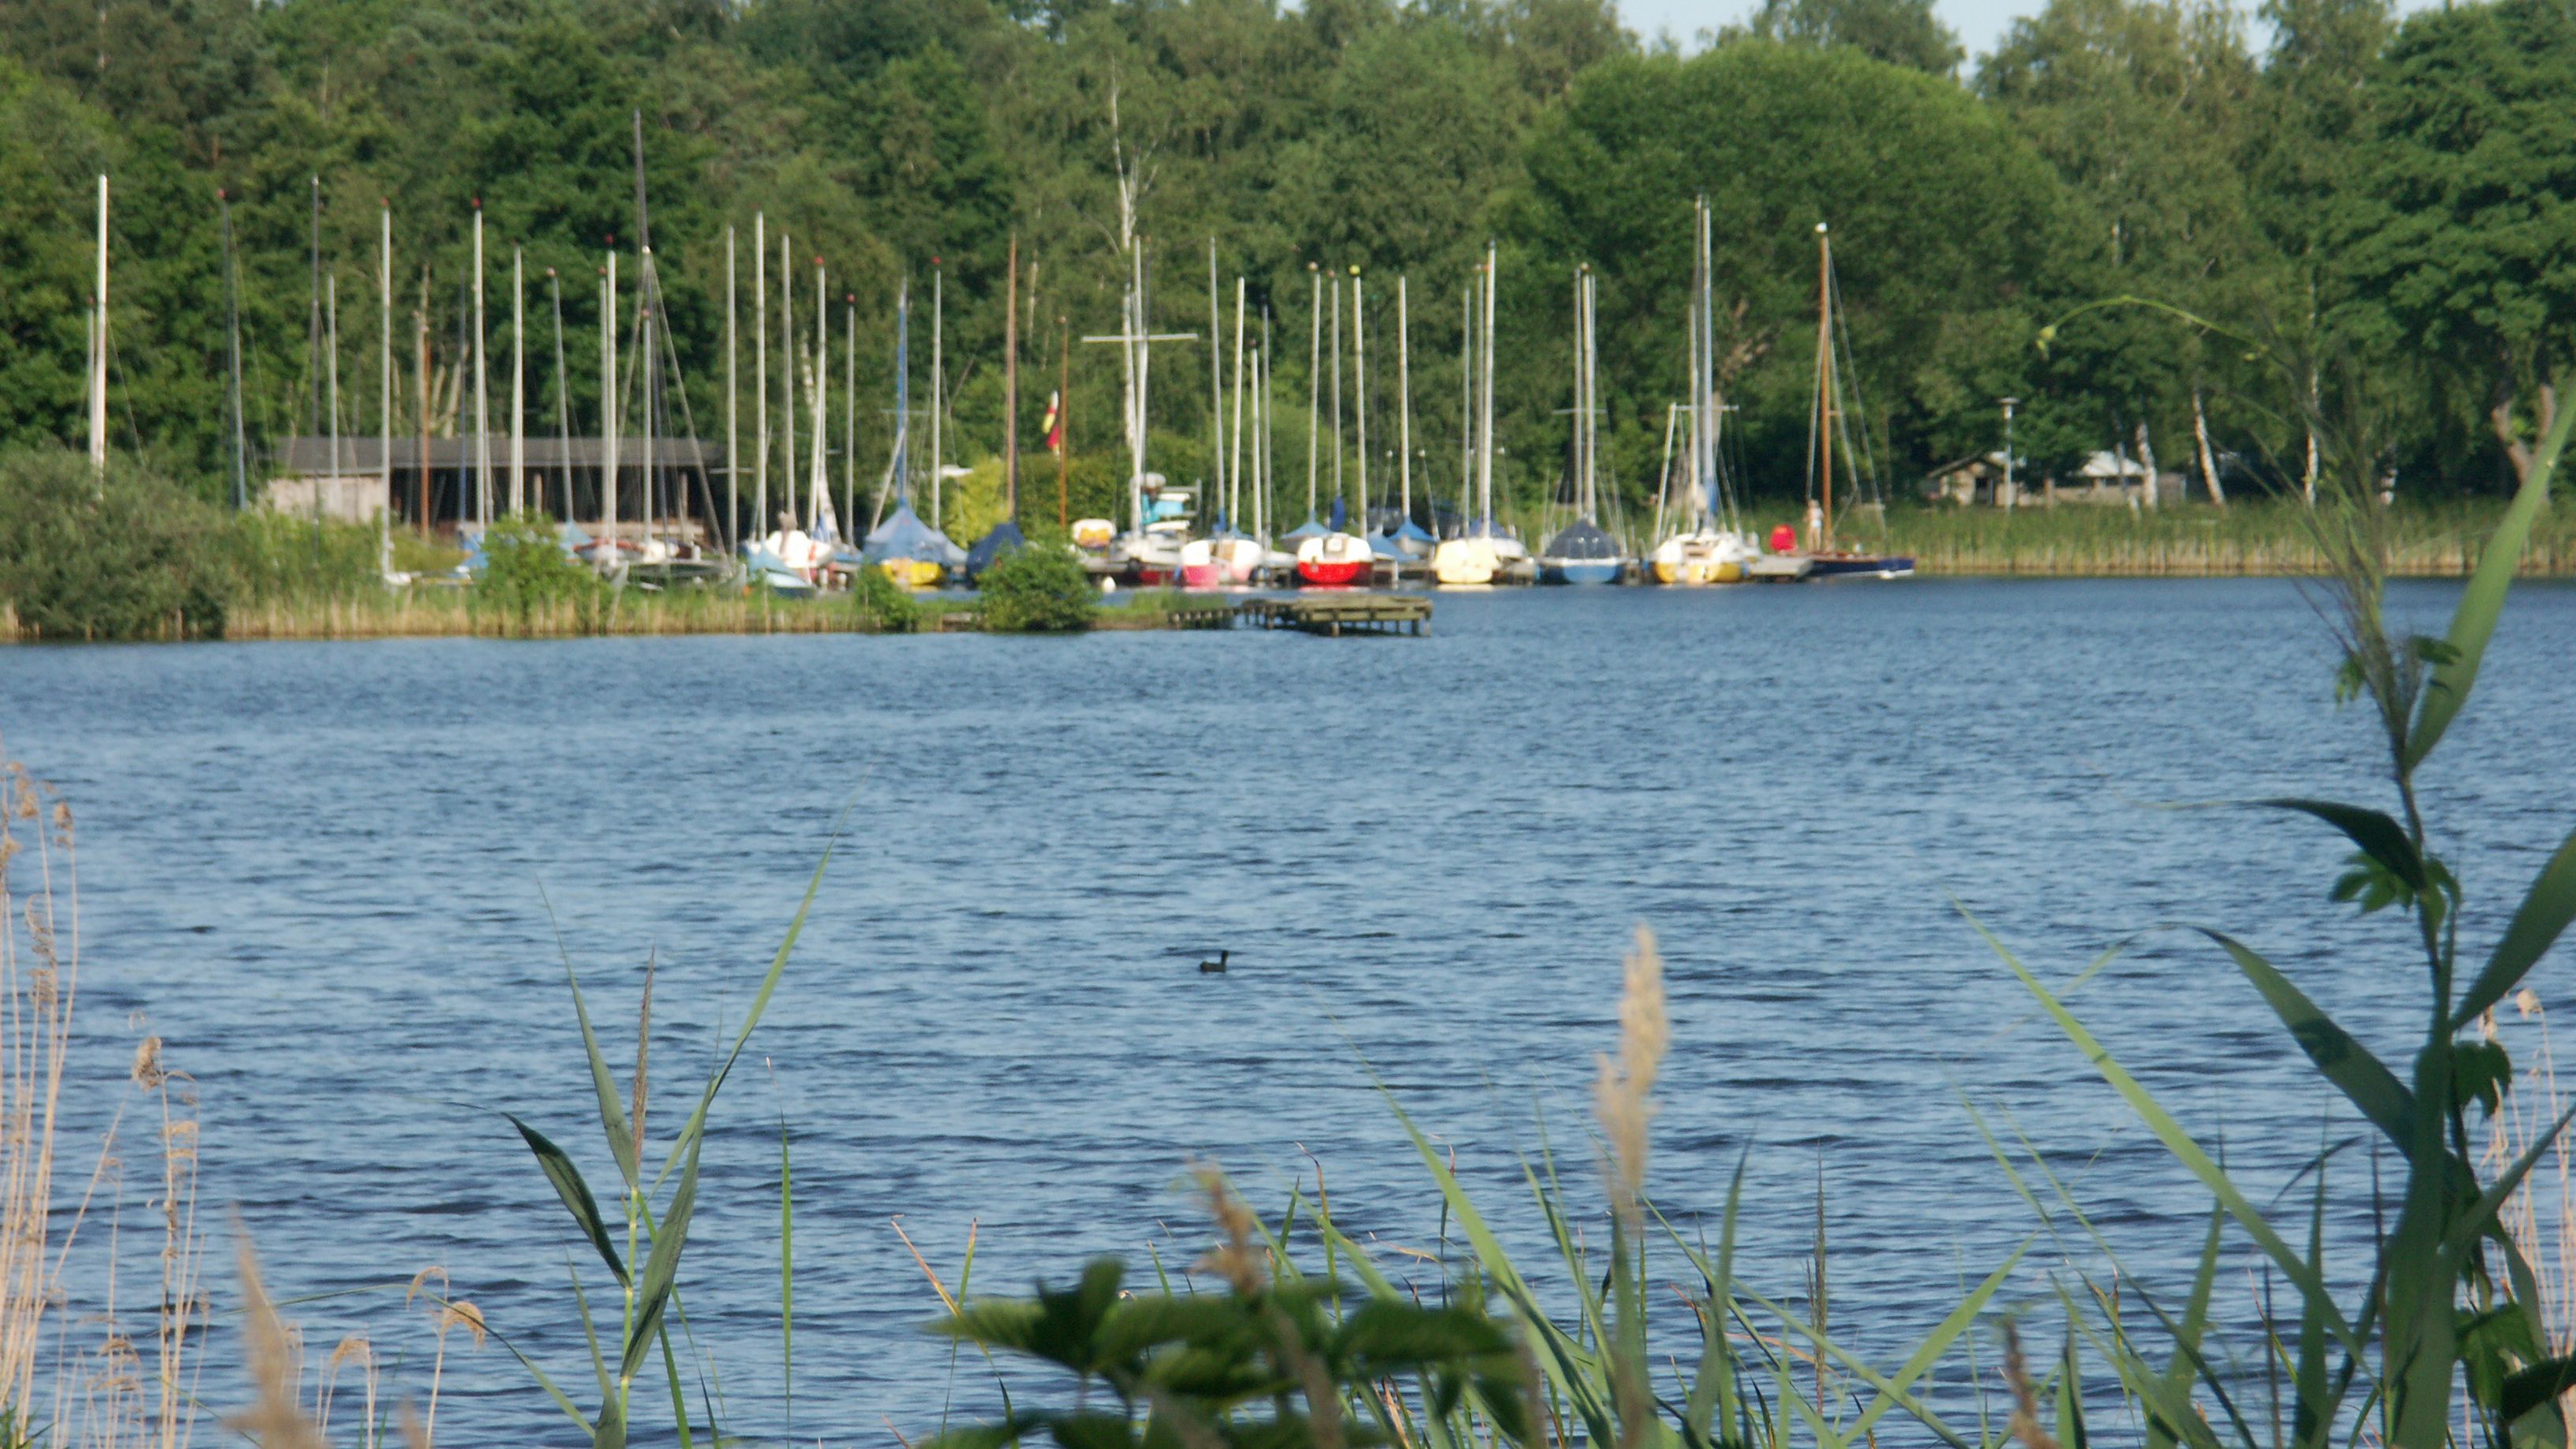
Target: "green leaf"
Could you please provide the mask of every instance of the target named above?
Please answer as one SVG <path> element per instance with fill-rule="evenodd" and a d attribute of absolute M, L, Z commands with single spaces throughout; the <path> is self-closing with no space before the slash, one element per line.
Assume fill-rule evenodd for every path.
<path fill-rule="evenodd" d="M 2531 885 L 2490 959 L 2469 988 L 2453 1018 L 2453 1030 L 2462 1030 L 2509 995 L 2576 917 L 2576 833 L 2571 833 Z"/>
<path fill-rule="evenodd" d="M 622 1284 L 628 1274 L 610 1238 L 593 1195 L 575 1164 L 556 1144 L 514 1114 L 501 1113 L 513 1125 L 537 1159 L 542 1171 L 597 1252 Z"/>
<path fill-rule="evenodd" d="M 694 1208 L 699 1166 L 698 1144 L 692 1140 L 679 1183 L 663 1220 L 654 1232 L 652 1246 L 637 1287 L 634 1314 L 618 1377 L 621 1384 L 631 1381 L 655 1337 L 674 1284 Z"/>
<path fill-rule="evenodd" d="M 836 824 L 833 842 L 826 847 L 788 929 L 754 997 L 725 1062 L 709 1082 L 673 1144 L 671 1154 L 655 1177 L 656 1188 L 686 1154 L 693 1162 L 697 1144 L 714 1099 L 735 1066 L 778 985 L 830 863 L 840 827 Z"/>
<path fill-rule="evenodd" d="M 2306 813 L 2337 827 L 2369 856 L 2420 896 L 2432 888 L 2425 863 L 2406 831 L 2394 819 L 2383 812 L 2330 801 L 2284 797 L 2254 802 L 2266 807 Z"/>
<path fill-rule="evenodd" d="M 2317 1069 L 2403 1152 L 2410 1150 L 2414 1115 L 2414 1097 L 2396 1076 L 2263 957 L 2227 934 L 2203 928 L 2199 932 L 2223 948 L 2270 1006 Z"/>
<path fill-rule="evenodd" d="M 604 1402 L 593 1438 L 593 1449 L 623 1449 L 627 1442 L 626 1428 L 616 1399 L 613 1394 Z"/>
<path fill-rule="evenodd" d="M 1973 916 L 1966 918 L 2040 1003 L 2060 1029 L 2174 1157 L 2208 1188 L 2317 1311 L 2336 1340 L 2355 1356 L 2366 1354 L 2366 1347 L 2331 1298 L 2323 1281 L 2282 1239 L 2216 1162 L 2035 976 Z"/>
<path fill-rule="evenodd" d="M 564 965 L 602 1121 L 603 1130 L 626 1187 L 631 1191 L 637 1186 L 639 1170 L 637 1146 L 617 1089 L 592 1024 L 568 951 L 564 953 Z"/>
<path fill-rule="evenodd" d="M 2503 1382 L 2500 1404 L 2500 1417 L 2510 1423 L 2576 1389 L 2576 1355 L 2545 1360 L 2510 1375 Z"/>
<path fill-rule="evenodd" d="M 2436 665 L 2424 691 L 2406 744 L 2405 759 L 2411 769 L 2428 757 L 2468 698 L 2536 517 L 2546 504 L 2552 479 L 2576 417 L 2576 408 L 2562 407 L 2534 456 L 2532 466 L 2487 545 L 2455 611 L 2445 642 L 2451 653 L 2449 662 Z"/>

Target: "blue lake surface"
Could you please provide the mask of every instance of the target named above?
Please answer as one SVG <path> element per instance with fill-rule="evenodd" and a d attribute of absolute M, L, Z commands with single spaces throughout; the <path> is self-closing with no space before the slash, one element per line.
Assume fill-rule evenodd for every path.
<path fill-rule="evenodd" d="M 2404 1052 L 2421 1006 L 2401 927 L 2325 901 L 2345 847 L 2313 821 L 2171 803 L 2319 793 L 2382 803 L 2365 716 L 2331 705 L 2334 645 L 2310 598 L 2287 582 L 1920 582 L 1768 590 L 1445 593 L 1424 640 L 1181 633 L 1055 639 L 831 637 L 25 648 L 0 651 L 0 746 L 61 788 L 79 814 L 85 962 L 76 1128 L 93 1133 L 118 1098 L 136 1036 L 157 1031 L 201 1098 L 209 1287 L 228 1304 L 235 1214 L 285 1298 L 394 1284 L 295 1307 L 316 1355 L 351 1330 L 371 1333 L 400 1393 L 425 1394 L 433 1340 L 399 1285 L 430 1265 L 581 1400 L 594 1397 L 565 1265 L 602 1277 L 499 1109 L 520 1113 L 611 1182 L 554 936 L 558 926 L 622 1078 L 648 955 L 654 979 L 651 1128 L 665 1142 L 735 1026 L 845 806 L 848 824 L 782 986 L 719 1108 L 681 1287 L 727 1427 L 767 1439 L 887 1442 L 996 1402 L 989 1372 L 919 1331 L 939 1306 L 895 1223 L 953 1285 L 972 1225 L 976 1287 L 1015 1292 L 1103 1252 L 1178 1269 L 1209 1239 L 1185 1166 L 1220 1162 L 1267 1211 L 1320 1168 L 1338 1216 L 1426 1288 L 1439 1277 L 1437 1196 L 1371 1074 L 1444 1146 L 1511 1244 L 1545 1266 L 1520 1164 L 1552 1138 L 1568 1193 L 1598 1232 L 1599 1182 L 1586 1130 L 1594 1052 L 1614 1049 L 1621 952 L 1641 922 L 1662 938 L 1674 1026 L 1649 1183 L 1676 1221 L 1715 1215 L 1739 1157 L 1747 1162 L 1747 1274 L 1766 1293 L 1799 1294 L 1821 1181 L 1838 1326 L 1888 1362 L 2038 1225 L 1993 1163 L 1963 1100 L 2039 1142 L 2144 1272 L 2172 1271 L 2196 1246 L 2206 1202 L 2055 1031 L 1963 916 L 1969 910 L 2054 981 L 2137 936 L 2075 999 L 2096 1030 L 2266 1197 L 2319 1145 L 2355 1131 L 2223 957 L 2161 923 L 2222 925 L 2269 953 L 2367 1040 Z M 2479 944 L 2576 818 L 2576 589 L 2519 588 L 2474 701 L 2426 778 L 2429 811 L 2470 892 Z M 450 1342 L 438 1423 L 449 1442 L 576 1442 L 577 1435 L 503 1349 Z M 797 1183 L 793 1425 L 780 1385 L 776 1177 L 783 1120 Z M 2070 1260 L 2043 1241 L 2005 1299 L 2040 1306 Z M 148 1142 L 127 1128 L 128 1255 L 152 1188 Z M 2438 629 L 2454 591 L 2402 585 L 2394 611 Z M 219 1405 L 242 1394 L 228 1342 L 201 1391 Z M 2553 1007 L 2572 999 L 2564 948 L 2533 979 Z"/>

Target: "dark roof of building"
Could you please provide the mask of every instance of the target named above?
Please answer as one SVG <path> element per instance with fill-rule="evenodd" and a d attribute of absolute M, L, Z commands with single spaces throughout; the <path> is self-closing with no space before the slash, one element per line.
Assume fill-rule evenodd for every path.
<path fill-rule="evenodd" d="M 604 462 L 605 440 L 595 437 L 531 436 L 524 439 L 524 466 L 529 469 L 598 468 Z M 280 476 L 330 475 L 333 470 L 332 440 L 326 437 L 291 437 L 280 440 L 272 453 L 273 473 Z M 687 439 L 655 438 L 652 455 L 657 466 L 721 469 L 726 459 L 722 443 L 698 445 Z M 344 436 L 338 440 L 339 473 L 346 475 L 377 472 L 383 465 L 380 439 L 373 435 Z M 453 471 L 472 466 L 475 454 L 474 438 L 431 438 L 427 446 L 432 471 Z M 391 441 L 391 464 L 398 473 L 418 468 L 419 444 L 416 438 L 398 437 Z M 620 468 L 641 467 L 644 460 L 644 439 L 639 435 L 619 440 Z M 496 476 L 505 476 L 510 464 L 510 443 L 506 435 L 495 435 L 489 440 L 491 464 Z"/>

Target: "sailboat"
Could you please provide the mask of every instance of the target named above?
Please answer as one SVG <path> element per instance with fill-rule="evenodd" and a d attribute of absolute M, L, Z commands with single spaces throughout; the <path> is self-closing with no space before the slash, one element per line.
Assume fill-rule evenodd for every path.
<path fill-rule="evenodd" d="M 964 564 L 964 554 L 940 531 L 918 516 L 912 507 L 909 470 L 907 466 L 909 416 L 908 409 L 908 342 L 909 306 L 908 281 L 899 285 L 896 372 L 896 415 L 895 436 L 886 481 L 896 491 L 896 510 L 866 536 L 862 551 L 863 560 L 906 588 L 934 588 L 949 569 Z"/>
<path fill-rule="evenodd" d="M 1300 583 L 1311 586 L 1341 587 L 1365 581 L 1374 554 L 1365 539 L 1342 528 L 1344 500 L 1341 495 L 1340 362 L 1341 355 L 1340 294 L 1337 278 L 1333 291 L 1332 404 L 1333 470 L 1337 487 L 1332 524 L 1319 524 L 1313 516 L 1317 475 L 1316 438 L 1325 430 L 1316 408 L 1315 378 L 1310 377 L 1310 511 L 1307 523 L 1288 535 L 1296 540 L 1295 567 Z M 1319 290 L 1316 317 L 1318 340 L 1323 315 Z"/>
<path fill-rule="evenodd" d="M 1617 542 L 1595 522 L 1597 497 L 1596 386 L 1593 340 L 1594 277 L 1587 267 L 1578 267 L 1575 280 L 1575 385 L 1573 470 L 1576 482 L 1578 518 L 1549 541 L 1538 560 L 1541 582 L 1565 585 L 1617 584 L 1626 564 Z"/>
<path fill-rule="evenodd" d="M 1475 497 L 1469 500 L 1469 521 L 1458 536 L 1441 542 L 1432 554 L 1435 581 L 1447 586 L 1481 586 L 1505 578 L 1515 565 L 1527 563 L 1527 548 L 1494 518 L 1492 509 L 1493 405 L 1493 363 L 1497 251 L 1489 241 L 1486 260 L 1478 271 L 1479 288 L 1472 290 L 1467 303 L 1471 321 L 1465 345 L 1472 402 L 1463 421 L 1468 435 L 1462 457 L 1471 464 L 1462 491 L 1472 482 Z"/>
<path fill-rule="evenodd" d="M 1819 245 L 1818 334 L 1810 454 L 1816 470 L 1810 477 L 1809 546 L 1757 560 L 1749 571 L 1756 577 L 1778 576 L 1777 570 L 1803 563 L 1805 567 L 1787 577 L 1905 577 L 1915 570 L 1912 556 L 1882 555 L 1846 548 L 1835 542 L 1834 452 L 1837 436 L 1842 439 L 1845 464 L 1855 491 L 1865 483 L 1841 394 L 1841 369 L 1837 360 L 1838 309 L 1828 226 L 1820 221 L 1815 227 Z"/>
<path fill-rule="evenodd" d="M 1717 463 L 1724 412 L 1716 391 L 1711 251 L 1713 218 L 1706 198 L 1695 199 L 1694 287 L 1690 305 L 1690 403 L 1688 487 L 1682 528 L 1659 542 L 1648 558 L 1648 571 L 1659 584 L 1687 586 L 1739 582 L 1760 551 L 1735 522 L 1733 500 L 1725 494 Z M 1731 526 L 1718 526 L 1722 515 Z"/>

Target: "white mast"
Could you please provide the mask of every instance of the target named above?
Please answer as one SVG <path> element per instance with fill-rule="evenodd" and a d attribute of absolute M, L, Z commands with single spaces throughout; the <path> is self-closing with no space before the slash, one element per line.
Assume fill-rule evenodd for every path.
<path fill-rule="evenodd" d="M 388 197 L 380 205 L 380 252 L 379 256 L 380 328 L 379 568 L 381 573 L 391 572 L 390 521 L 392 509 L 392 469 L 390 446 L 393 411 L 393 395 L 390 206 Z"/>
<path fill-rule="evenodd" d="M 327 393 L 329 409 L 329 440 L 330 474 L 335 486 L 341 475 L 340 416 L 336 314 L 336 267 L 327 281 L 327 344 L 329 348 L 329 361 L 327 371 Z M 317 523 L 321 516 L 323 502 L 321 490 L 317 487 L 314 494 L 314 512 Z"/>
<path fill-rule="evenodd" d="M 816 292 L 816 347 L 812 386 L 813 400 L 812 467 L 807 505 L 809 533 L 818 536 L 829 485 L 827 422 L 828 379 L 828 308 L 825 298 L 826 277 L 822 260 L 818 255 L 815 262 Z"/>
<path fill-rule="evenodd" d="M 726 541 L 725 536 L 739 531 L 738 460 L 738 395 L 736 253 L 736 228 L 729 223 L 726 233 L 727 324 L 726 329 L 726 414 L 728 487 L 724 531 L 719 538 L 720 545 Z"/>
<path fill-rule="evenodd" d="M 479 197 L 473 201 L 474 332 L 473 340 L 476 480 L 475 504 L 477 523 L 486 526 L 491 522 L 490 457 L 488 430 L 488 401 L 485 341 L 486 330 L 483 231 L 483 215 Z"/>
<path fill-rule="evenodd" d="M 1483 345 L 1479 360 L 1480 386 L 1478 465 L 1479 507 L 1489 535 L 1493 532 L 1492 489 L 1493 367 L 1497 248 L 1489 241 L 1484 277 L 1483 314 Z"/>
<path fill-rule="evenodd" d="M 617 415 L 615 370 L 618 325 L 617 256 L 613 248 L 608 251 L 604 279 L 601 316 L 601 414 L 604 452 L 601 477 L 603 536 L 609 548 L 606 556 L 613 567 L 617 558 L 616 548 L 618 473 L 621 426 Z"/>
<path fill-rule="evenodd" d="M 1245 279 L 1239 276 L 1236 297 L 1236 323 L 1233 350 L 1234 406 L 1231 433 L 1231 447 L 1226 474 L 1229 490 L 1225 519 L 1230 530 L 1241 531 L 1241 479 L 1245 399 L 1244 392 Z"/>
<path fill-rule="evenodd" d="M 1476 288 L 1472 282 L 1462 293 L 1461 368 L 1462 372 L 1461 455 L 1461 527 L 1473 506 L 1475 414 L 1475 375 L 1473 363 L 1476 311 Z"/>
<path fill-rule="evenodd" d="M 1364 537 L 1369 534 L 1367 461 L 1368 453 L 1366 430 L 1367 404 L 1364 352 L 1365 342 L 1363 281 L 1355 267 L 1353 273 L 1352 333 L 1353 337 L 1353 399 L 1357 442 L 1356 473 L 1357 499 L 1356 532 Z"/>
<path fill-rule="evenodd" d="M 103 475 L 106 457 L 108 304 L 108 233 L 109 179 L 103 172 L 98 179 L 97 235 L 92 326 L 92 347 L 89 406 L 89 452 L 94 474 Z"/>
<path fill-rule="evenodd" d="M 1410 507 L 1411 446 L 1410 432 L 1409 353 L 1409 322 L 1407 278 L 1400 274 L 1398 284 L 1399 412 L 1400 496 L 1401 528 L 1411 522 Z"/>
<path fill-rule="evenodd" d="M 1344 478 L 1342 387 L 1341 369 L 1342 355 L 1342 309 L 1337 275 L 1330 308 L 1331 342 L 1331 362 L 1329 387 L 1331 430 L 1334 445 L 1331 466 L 1337 504 L 1343 507 L 1347 524 L 1347 497 Z"/>
<path fill-rule="evenodd" d="M 509 494 L 511 512 L 516 513 L 527 507 L 524 482 L 525 466 L 525 432 L 523 247 L 513 244 L 513 333 L 512 412 L 509 465 L 510 471 Z"/>
<path fill-rule="evenodd" d="M 767 384 L 766 279 L 765 212 L 756 212 L 755 219 L 755 435 L 755 503 L 754 536 L 765 538 L 774 526 L 768 511 L 769 403 Z"/>
<path fill-rule="evenodd" d="M 796 502 L 796 433 L 795 424 L 798 357 L 792 312 L 793 284 L 792 250 L 789 235 L 782 229 L 781 244 L 782 376 L 782 483 L 784 511 L 790 518 L 802 517 Z"/>
<path fill-rule="evenodd" d="M 639 349 L 636 368 L 630 371 L 629 384 L 637 387 L 641 427 L 639 542 L 649 544 L 656 519 L 660 479 L 656 453 L 655 393 L 660 376 L 654 326 L 654 303 L 657 298 L 651 247 L 639 237 L 638 296 L 639 316 L 638 334 Z"/>
<path fill-rule="evenodd" d="M 550 267 L 545 270 L 549 283 L 555 362 L 555 387 L 558 405 L 558 453 L 562 501 L 561 521 L 570 525 L 575 519 L 571 452 L 569 448 L 569 415 L 568 378 L 563 341 L 560 278 L 555 268 Z"/>
<path fill-rule="evenodd" d="M 1322 371 L 1321 339 L 1323 310 L 1320 274 L 1315 264 L 1309 263 L 1309 271 L 1313 282 L 1311 302 L 1309 444 L 1309 503 L 1308 524 L 1316 521 L 1320 432 L 1319 406 Z"/>
<path fill-rule="evenodd" d="M 937 530 L 946 522 L 939 505 L 944 481 L 940 474 L 940 412 L 948 401 L 948 380 L 940 360 L 940 322 L 945 316 L 945 284 L 949 274 L 941 272 L 939 258 L 930 258 L 930 526 Z"/>
<path fill-rule="evenodd" d="M 844 446 L 844 500 L 846 517 L 843 521 L 843 529 L 853 543 L 862 541 L 864 535 L 857 522 L 855 494 L 858 477 L 856 413 L 855 397 L 856 355 L 855 293 L 845 294 Z"/>
<path fill-rule="evenodd" d="M 1218 286 L 1217 251 L 1215 237 L 1209 238 L 1210 363 L 1211 367 L 1213 444 L 1211 452 L 1212 492 L 1210 507 L 1225 499 L 1228 475 L 1224 453 L 1226 436 L 1224 411 L 1223 356 L 1218 343 L 1222 336 L 1222 320 Z M 1229 511 L 1228 521 L 1231 526 L 1232 517 Z"/>

